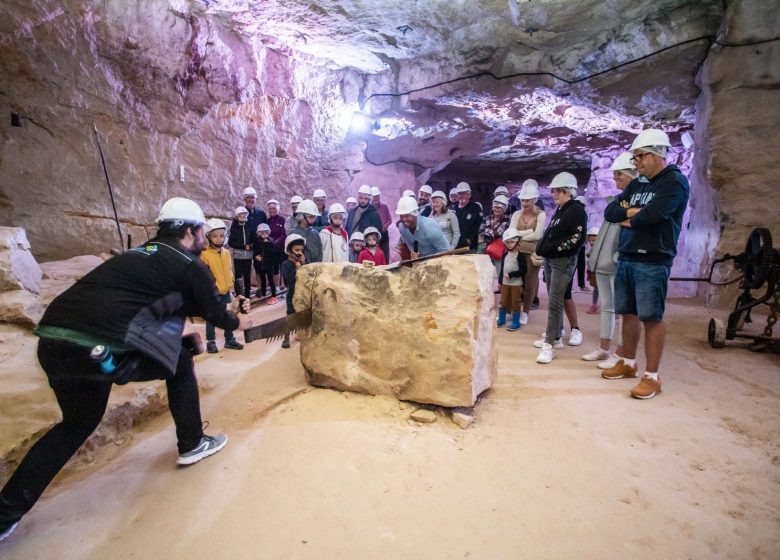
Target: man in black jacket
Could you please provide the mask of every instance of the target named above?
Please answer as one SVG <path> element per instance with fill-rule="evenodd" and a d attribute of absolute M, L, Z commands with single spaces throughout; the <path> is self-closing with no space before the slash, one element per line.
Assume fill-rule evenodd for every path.
<path fill-rule="evenodd" d="M 205 218 L 197 204 L 188 199 L 174 198 L 164 203 L 157 220 L 159 228 L 156 238 L 100 265 L 55 299 L 47 309 L 35 333 L 39 335 L 38 358 L 62 411 L 62 420 L 34 444 L 0 493 L 0 540 L 8 537 L 23 516 L 31 509 L 50 482 L 98 425 L 105 411 L 113 383 L 165 378 L 170 408 L 176 428 L 180 465 L 189 465 L 221 450 L 228 443 L 225 435 L 208 436 L 203 433 L 193 355 L 199 351 L 193 341 L 181 338 L 187 315 L 198 315 L 220 328 L 245 329 L 253 324 L 244 314 L 240 319 L 220 302 L 213 278 L 197 255 L 208 245 L 203 230 Z"/>
<path fill-rule="evenodd" d="M 645 328 L 646 369 L 639 383 L 632 389 L 631 396 L 641 399 L 650 399 L 662 390 L 658 371 L 665 341 L 665 328 L 663 321 L 668 281 L 689 196 L 689 182 L 676 166 L 667 164 L 666 157 L 670 144 L 667 134 L 660 130 L 649 129 L 640 133 L 631 146 L 632 160 L 644 180 L 634 179 L 605 210 L 605 220 L 622 225 L 618 247 L 619 258 L 615 279 L 615 313 L 623 316 L 623 359 L 601 374 L 607 379 L 636 378 L 639 370 L 635 362 L 641 323 Z"/>
<path fill-rule="evenodd" d="M 244 206 L 247 210 L 248 214 L 247 219 L 247 223 L 251 232 L 256 232 L 259 225 L 263 223 L 267 223 L 267 214 L 260 208 L 256 207 L 257 192 L 253 187 L 248 187 L 243 191 L 244 199 Z"/>
<path fill-rule="evenodd" d="M 471 192 L 470 185 L 465 182 L 461 182 L 456 187 L 458 194 L 459 202 L 456 213 L 459 222 L 460 236 L 457 247 L 468 247 L 471 253 L 476 253 L 478 248 L 478 243 L 479 231 L 483 218 L 483 212 L 481 206 L 477 203 L 471 200 Z"/>
<path fill-rule="evenodd" d="M 349 211 L 346 223 L 346 232 L 350 238 L 356 231 L 362 233 L 367 227 L 375 227 L 378 231 L 382 231 L 382 221 L 376 208 L 372 203 L 372 192 L 371 187 L 367 185 L 362 185 L 358 191 L 358 206 Z"/>

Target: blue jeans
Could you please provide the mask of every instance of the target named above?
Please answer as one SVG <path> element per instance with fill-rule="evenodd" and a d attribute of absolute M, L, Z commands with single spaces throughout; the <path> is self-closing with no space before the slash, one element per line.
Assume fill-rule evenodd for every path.
<path fill-rule="evenodd" d="M 215 327 L 213 324 L 206 322 L 206 337 L 207 341 L 215 341 L 216 336 Z M 221 302 L 226 304 L 230 303 L 232 299 L 230 293 L 222 295 L 221 293 L 219 296 Z M 234 335 L 232 330 L 225 329 L 224 334 L 226 342 L 234 339 Z"/>
<path fill-rule="evenodd" d="M 623 260 L 619 260 L 614 283 L 615 295 L 615 313 L 622 315 L 638 315 L 641 322 L 659 322 L 663 320 L 668 283 L 671 267 L 666 265 Z"/>
<path fill-rule="evenodd" d="M 571 284 L 576 266 L 577 258 L 576 254 L 572 256 L 546 259 L 544 264 L 549 298 L 548 307 L 548 320 L 545 335 L 545 342 L 551 344 L 559 338 L 563 323 L 564 297 Z"/>

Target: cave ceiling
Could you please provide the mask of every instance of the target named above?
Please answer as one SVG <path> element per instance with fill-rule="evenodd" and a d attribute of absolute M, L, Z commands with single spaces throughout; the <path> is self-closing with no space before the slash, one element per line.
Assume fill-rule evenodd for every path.
<path fill-rule="evenodd" d="M 722 18 L 723 2 L 671 0 L 652 2 L 629 0 L 457 0 L 441 1 L 355 0 L 325 1 L 269 0 L 265 1 L 196 0 L 189 7 L 223 19 L 249 41 L 280 51 L 310 57 L 329 69 L 354 73 L 359 77 L 358 105 L 372 118 L 373 128 L 365 137 L 367 161 L 374 163 L 407 162 L 428 173 L 450 170 L 466 176 L 471 168 L 481 177 L 500 182 L 512 175 L 538 171 L 544 174 L 563 167 L 587 168 L 592 153 L 624 147 L 638 131 L 649 126 L 664 128 L 679 143 L 680 133 L 693 127 L 695 103 L 699 92 L 695 76 L 710 46 L 706 37 L 714 34 Z"/>

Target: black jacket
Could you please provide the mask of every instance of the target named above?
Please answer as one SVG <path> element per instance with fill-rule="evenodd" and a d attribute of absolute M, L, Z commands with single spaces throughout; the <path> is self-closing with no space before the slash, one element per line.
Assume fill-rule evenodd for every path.
<path fill-rule="evenodd" d="M 583 205 L 577 201 L 572 199 L 561 207 L 557 209 L 550 221 L 542 237 L 537 244 L 536 252 L 539 256 L 547 258 L 558 258 L 576 255 L 580 248 L 585 242 L 587 226 L 587 214 Z"/>
<path fill-rule="evenodd" d="M 233 249 L 246 250 L 246 245 L 250 245 L 250 251 L 257 238 L 256 225 L 254 231 L 248 219 L 242 226 L 235 218 L 231 223 L 228 238 L 228 246 Z"/>
<path fill-rule="evenodd" d="M 642 208 L 630 220 L 631 227 L 621 227 L 618 249 L 620 259 L 660 264 L 671 266 L 673 259 L 676 255 L 676 248 L 689 196 L 689 185 L 686 178 L 675 165 L 669 165 L 648 182 L 643 182 L 638 179 L 633 180 L 605 210 L 605 220 L 614 223 L 621 223 L 627 219 L 627 209 L 620 206 L 626 200 L 631 208 Z"/>
<path fill-rule="evenodd" d="M 358 222 L 355 224 L 355 218 L 356 212 L 359 206 L 350 210 L 348 214 L 345 228 L 348 235 L 349 236 L 356 231 L 360 231 L 362 233 L 367 227 L 375 227 L 380 233 L 383 229 L 381 219 L 376 208 L 373 204 L 369 204 L 362 213 Z"/>
<path fill-rule="evenodd" d="M 238 316 L 228 311 L 219 298 L 214 280 L 209 270 L 198 257 L 180 247 L 176 241 L 168 239 L 156 239 L 112 258 L 93 270 L 56 298 L 49 306 L 40 322 L 40 327 L 59 327 L 117 342 L 118 346 L 138 351 L 162 364 L 172 376 L 175 371 L 182 344 L 182 334 L 186 316 L 198 316 L 222 329 L 236 329 L 239 324 Z"/>
<path fill-rule="evenodd" d="M 278 252 L 273 241 L 269 238 L 264 242 L 261 237 L 258 236 L 253 246 L 253 262 L 256 268 L 263 271 L 274 271 L 279 260 Z M 254 258 L 254 257 L 259 256 L 263 259 L 259 262 Z"/>
<path fill-rule="evenodd" d="M 459 222 L 460 234 L 460 238 L 456 248 L 464 247 L 468 247 L 472 250 L 476 250 L 478 246 L 478 237 L 479 231 L 483 218 L 483 212 L 481 206 L 474 201 L 470 201 L 465 207 L 456 207 L 456 214 Z"/>
<path fill-rule="evenodd" d="M 261 223 L 267 223 L 267 216 L 265 212 L 259 208 L 255 207 L 253 211 L 249 211 L 247 218 L 247 222 L 249 229 L 255 237 L 256 236 L 257 228 Z"/>

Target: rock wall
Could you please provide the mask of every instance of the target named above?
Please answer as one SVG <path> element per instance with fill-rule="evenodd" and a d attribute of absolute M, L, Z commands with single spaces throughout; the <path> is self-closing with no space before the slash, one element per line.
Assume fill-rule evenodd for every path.
<path fill-rule="evenodd" d="M 95 123 L 104 152 L 123 232 L 139 243 L 153 233 L 153 220 L 162 201 L 170 196 L 187 196 L 201 203 L 207 215 L 226 217 L 241 200 L 241 191 L 248 186 L 258 188 L 260 203 L 273 196 L 285 202 L 294 194 L 310 195 L 314 188 L 323 188 L 335 199 L 344 200 L 352 177 L 363 165 L 361 145 L 343 143 L 351 115 L 345 108 L 358 102 L 353 72 L 329 70 L 308 57 L 265 48 L 261 40 L 247 41 L 217 17 L 195 11 L 187 2 L 159 0 L 108 3 L 43 0 L 33 2 L 11 1 L 0 4 L 0 85 L 0 194 L 0 224 L 25 227 L 37 258 L 44 261 L 86 253 L 99 253 L 120 245 L 93 129 Z M 20 114 L 22 127 L 11 126 L 10 113 Z"/>
<path fill-rule="evenodd" d="M 780 199 L 777 195 L 777 182 L 780 175 L 780 90 L 780 40 L 747 46 L 733 47 L 714 45 L 698 77 L 702 92 L 696 110 L 696 124 L 694 177 L 701 187 L 713 193 L 711 198 L 702 197 L 693 215 L 698 227 L 716 217 L 717 227 L 708 227 L 698 245 L 702 259 L 700 273 L 706 273 L 715 255 L 742 253 L 750 231 L 756 227 L 768 227 L 772 233 L 775 247 L 780 245 Z M 729 4 L 719 35 L 719 41 L 731 43 L 751 43 L 777 37 L 780 26 L 780 11 L 775 3 L 756 0 L 735 0 Z M 708 302 L 733 305 L 738 288 L 736 284 L 727 287 L 701 285 L 700 293 Z"/>

